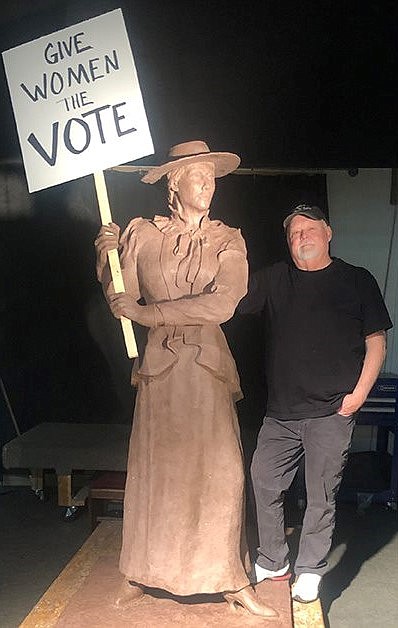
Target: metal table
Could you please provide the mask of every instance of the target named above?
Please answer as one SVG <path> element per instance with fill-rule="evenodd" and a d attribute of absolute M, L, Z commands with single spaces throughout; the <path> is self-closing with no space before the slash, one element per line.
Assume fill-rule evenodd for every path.
<path fill-rule="evenodd" d="M 58 505 L 70 508 L 84 505 L 88 490 L 86 486 L 75 495 L 72 495 L 72 475 L 74 471 L 98 471 L 102 470 L 115 471 L 126 471 L 129 440 L 132 425 L 114 424 L 50 423 L 40 424 L 8 442 L 3 446 L 2 453 L 3 466 L 7 469 L 30 469 L 32 488 L 40 496 L 43 491 L 43 470 L 54 469 L 57 475 L 58 493 Z"/>

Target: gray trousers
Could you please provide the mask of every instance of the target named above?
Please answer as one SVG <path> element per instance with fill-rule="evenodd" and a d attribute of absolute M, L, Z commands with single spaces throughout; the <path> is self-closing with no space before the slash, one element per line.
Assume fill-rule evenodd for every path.
<path fill-rule="evenodd" d="M 266 569 L 277 570 L 285 566 L 288 560 L 288 547 L 285 536 L 283 504 L 284 492 L 288 489 L 294 478 L 301 458 L 305 455 L 305 480 L 307 496 L 307 505 L 304 517 L 297 558 L 294 571 L 296 575 L 306 572 L 324 575 L 327 565 L 326 558 L 330 548 L 335 522 L 335 500 L 341 482 L 343 469 L 346 463 L 354 425 L 354 418 L 334 414 L 328 417 L 283 421 L 265 417 L 259 436 L 251 467 L 251 472 L 256 505 L 259 536 L 258 564 Z"/>

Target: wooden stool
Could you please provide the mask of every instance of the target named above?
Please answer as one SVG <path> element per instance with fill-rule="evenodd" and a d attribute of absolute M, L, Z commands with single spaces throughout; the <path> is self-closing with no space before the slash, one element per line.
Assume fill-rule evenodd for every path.
<path fill-rule="evenodd" d="M 123 502 L 124 498 L 124 493 L 126 478 L 126 472 L 107 471 L 101 474 L 90 482 L 88 498 L 88 506 L 91 525 L 91 529 L 94 530 L 98 523 L 99 512 L 103 512 L 105 503 L 110 501 Z"/>

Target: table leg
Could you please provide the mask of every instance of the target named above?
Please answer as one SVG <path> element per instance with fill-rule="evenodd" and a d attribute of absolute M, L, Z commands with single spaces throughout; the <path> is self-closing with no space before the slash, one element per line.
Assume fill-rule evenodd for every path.
<path fill-rule="evenodd" d="M 43 473 L 43 469 L 30 469 L 30 476 L 31 488 L 42 501 L 44 498 L 44 490 Z"/>
<path fill-rule="evenodd" d="M 63 475 L 57 474 L 58 490 L 58 505 L 67 507 L 74 506 L 84 506 L 88 495 L 88 486 L 83 487 L 75 494 L 77 495 L 72 496 L 72 474 Z"/>
<path fill-rule="evenodd" d="M 58 491 L 58 505 L 67 507 L 72 505 L 72 495 L 71 491 L 72 487 L 72 478 L 71 473 L 67 475 L 57 475 Z"/>

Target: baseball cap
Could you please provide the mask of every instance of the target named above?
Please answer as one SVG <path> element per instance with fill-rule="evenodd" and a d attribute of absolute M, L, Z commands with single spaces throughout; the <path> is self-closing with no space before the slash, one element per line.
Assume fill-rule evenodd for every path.
<path fill-rule="evenodd" d="M 329 221 L 323 212 L 318 206 L 313 206 L 302 204 L 294 208 L 294 210 L 284 219 L 283 226 L 284 230 L 286 230 L 293 218 L 298 215 L 304 216 L 309 218 L 313 220 L 324 220 L 328 226 L 329 225 Z"/>

